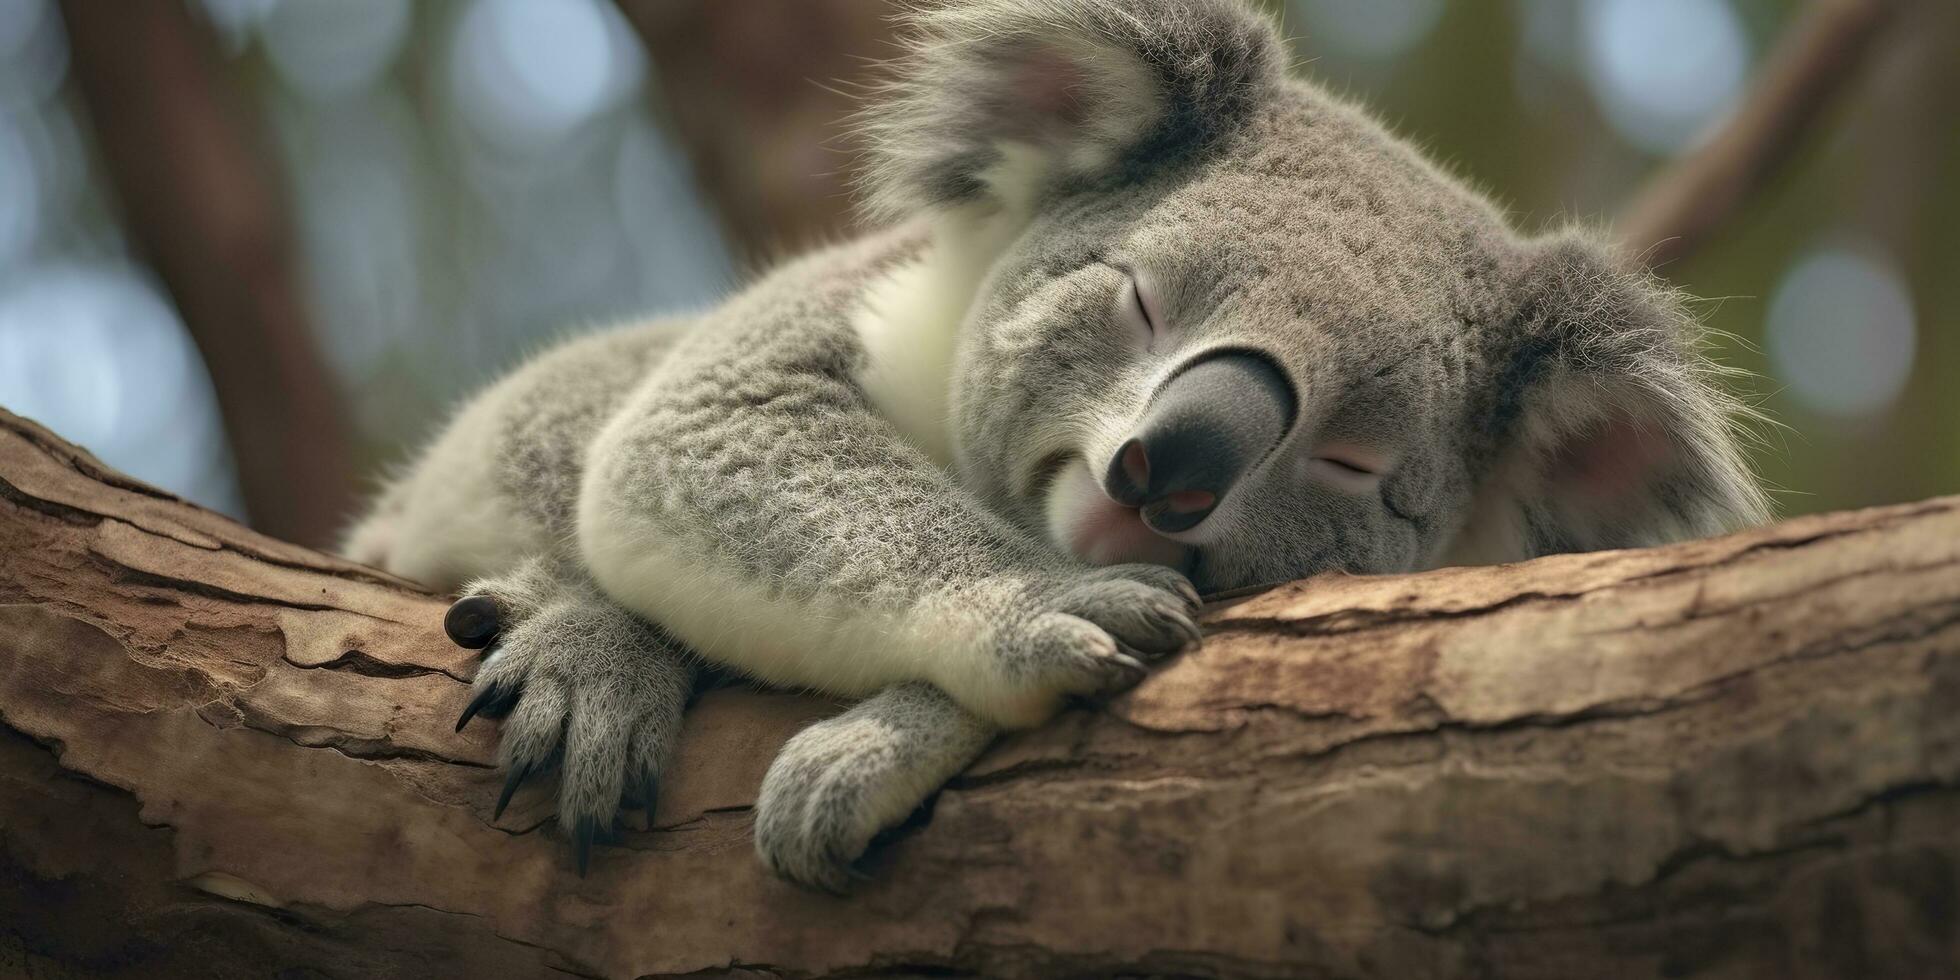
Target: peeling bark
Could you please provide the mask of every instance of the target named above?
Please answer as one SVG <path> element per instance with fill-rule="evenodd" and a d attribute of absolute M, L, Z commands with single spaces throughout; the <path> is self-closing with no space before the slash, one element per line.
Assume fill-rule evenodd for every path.
<path fill-rule="evenodd" d="M 403 976 L 876 975 L 1517 976 L 1952 976 L 1960 956 L 1960 498 L 1814 517 L 1712 541 L 1409 576 L 1316 578 L 1211 611 L 1208 643 L 1119 700 L 1002 742 L 868 860 L 873 878 L 847 899 L 811 894 L 771 879 L 752 855 L 749 806 L 772 751 L 791 731 L 835 707 L 809 698 L 732 689 L 710 692 L 691 713 L 681 758 L 651 828 L 631 831 L 580 880 L 550 820 L 551 786 L 529 787 L 495 824 L 492 727 L 451 732 L 474 663 L 440 635 L 443 601 L 374 571 L 264 537 L 114 473 L 31 423 L 0 413 L 0 970 L 42 976 Z"/>

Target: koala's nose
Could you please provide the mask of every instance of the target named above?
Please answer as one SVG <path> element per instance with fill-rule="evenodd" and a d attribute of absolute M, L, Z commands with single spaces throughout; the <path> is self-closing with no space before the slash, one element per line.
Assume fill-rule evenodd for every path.
<path fill-rule="evenodd" d="M 1202 359 L 1181 372 L 1153 397 L 1134 435 L 1125 441 L 1108 463 L 1103 483 L 1114 500 L 1140 509 L 1143 520 L 1155 530 L 1174 533 L 1195 527 L 1207 518 L 1232 486 L 1282 438 L 1293 419 L 1295 400 L 1289 385 L 1271 363 L 1250 353 L 1228 352 Z"/>

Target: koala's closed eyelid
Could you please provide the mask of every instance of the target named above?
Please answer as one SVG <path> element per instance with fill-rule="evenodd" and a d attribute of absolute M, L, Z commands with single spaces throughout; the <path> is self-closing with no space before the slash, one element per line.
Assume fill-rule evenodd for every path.
<path fill-rule="evenodd" d="M 1146 278 L 1120 263 L 1109 263 L 1111 267 L 1124 273 L 1125 279 L 1118 296 L 1118 315 L 1136 335 L 1140 344 L 1147 350 L 1154 351 L 1164 336 L 1166 327 L 1160 307 Z"/>
<path fill-rule="evenodd" d="M 1350 493 L 1384 495 L 1386 483 L 1393 474 L 1399 458 L 1398 453 L 1377 449 L 1361 443 L 1341 441 L 1331 441 L 1315 446 L 1300 464 L 1300 476 L 1303 480 L 1330 486 Z"/>

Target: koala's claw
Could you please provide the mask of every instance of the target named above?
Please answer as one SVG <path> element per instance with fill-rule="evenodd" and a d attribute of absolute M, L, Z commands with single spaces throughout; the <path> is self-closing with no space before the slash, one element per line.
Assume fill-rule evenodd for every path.
<path fill-rule="evenodd" d="M 638 787 L 629 786 L 626 790 L 623 802 L 627 808 L 643 810 L 649 817 L 655 812 L 659 793 L 659 782 L 657 774 L 649 771 L 642 776 Z"/>
<path fill-rule="evenodd" d="M 470 595 L 457 600 L 448 610 L 444 618 L 445 633 L 457 646 L 467 649 L 483 650 L 491 645 L 501 631 L 502 612 L 493 598 L 486 595 Z"/>
<path fill-rule="evenodd" d="M 589 868 L 590 854 L 594 840 L 598 835 L 598 820 L 589 814 L 580 816 L 576 819 L 573 834 L 574 849 L 577 871 L 581 878 L 586 876 Z"/>
<path fill-rule="evenodd" d="M 513 767 L 508 774 L 493 811 L 493 821 L 500 818 L 517 791 L 529 776 L 536 766 L 527 763 Z"/>
<path fill-rule="evenodd" d="M 522 686 L 492 683 L 485 683 L 465 708 L 455 725 L 455 729 L 458 733 L 475 717 L 480 714 L 486 718 L 495 719 L 507 716 L 515 706 L 522 694 Z"/>

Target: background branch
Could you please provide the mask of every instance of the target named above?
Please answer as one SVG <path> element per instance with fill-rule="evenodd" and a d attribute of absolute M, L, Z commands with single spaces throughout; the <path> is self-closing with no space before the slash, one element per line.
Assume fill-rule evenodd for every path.
<path fill-rule="evenodd" d="M 62 0 L 74 72 L 131 238 L 161 279 L 199 350 L 215 390 L 250 518 L 256 527 L 283 539 L 317 545 L 328 544 L 351 509 L 352 467 L 343 405 L 314 345 L 281 187 L 262 154 L 249 118 L 219 68 L 211 39 L 183 0 L 133 0 L 115 3 Z"/>
<path fill-rule="evenodd" d="M 659 81 L 658 95 L 663 111 L 688 150 L 697 181 L 712 201 L 741 259 L 753 266 L 799 252 L 847 230 L 851 223 L 853 158 L 847 143 L 848 117 L 861 106 L 847 91 L 868 79 L 875 59 L 894 54 L 890 41 L 897 5 L 889 0 L 807 0 L 786 4 L 706 2 L 699 0 L 618 0 L 619 6 L 644 43 Z"/>
<path fill-rule="evenodd" d="M 1814 0 L 1794 25 L 1788 29 L 1768 58 L 1740 104 L 1703 143 L 1656 174 L 1623 210 L 1616 226 L 1625 248 L 1656 268 L 1692 253 L 1729 221 L 1768 183 L 1838 96 L 1851 83 L 1906 0 Z"/>

